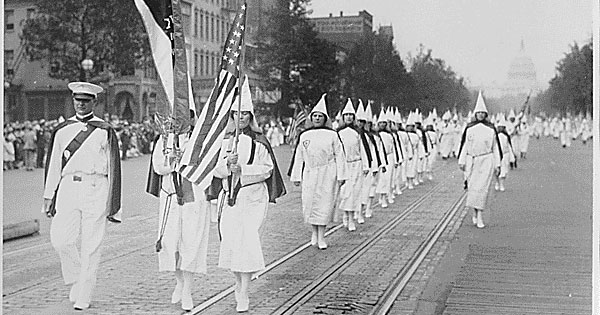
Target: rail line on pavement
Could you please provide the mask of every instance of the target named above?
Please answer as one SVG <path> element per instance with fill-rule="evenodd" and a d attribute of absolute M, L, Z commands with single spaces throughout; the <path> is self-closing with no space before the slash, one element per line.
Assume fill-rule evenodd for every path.
<path fill-rule="evenodd" d="M 462 208 L 461 206 L 466 198 L 466 193 L 465 191 L 449 209 L 435 227 L 428 235 L 426 239 L 413 254 L 397 276 L 392 281 L 375 306 L 369 313 L 369 315 L 383 315 L 388 314 L 400 294 L 413 275 L 417 270 L 427 255 L 431 250 L 456 214 Z"/>
<path fill-rule="evenodd" d="M 254 280 L 277 267 L 312 246 L 309 241 L 293 250 L 266 266 L 265 269 L 252 275 L 252 280 Z M 226 289 L 221 291 L 207 300 L 192 309 L 191 314 L 199 314 L 201 312 L 209 308 L 233 293 L 235 289 L 234 284 Z M 397 216 L 394 220 L 398 220 L 397 224 L 413 210 L 423 203 L 427 198 L 441 187 L 442 182 L 440 182 L 408 206 L 403 213 Z M 324 236 L 328 236 L 343 228 L 342 224 L 333 227 L 326 232 Z M 434 173 L 439 171 L 448 167 L 449 164 L 446 163 L 435 168 Z M 407 189 L 405 185 L 400 191 L 404 191 Z M 190 313 L 185 312 L 182 314 L 190 314 Z"/>
<path fill-rule="evenodd" d="M 390 231 L 411 214 L 416 209 L 420 206 L 442 187 L 442 182 L 440 182 L 413 202 L 399 214 L 354 249 L 322 274 L 316 279 L 297 293 L 272 313 L 277 315 L 292 314 L 308 301 L 314 297 L 334 279 L 350 266 L 365 253 L 371 248 Z"/>

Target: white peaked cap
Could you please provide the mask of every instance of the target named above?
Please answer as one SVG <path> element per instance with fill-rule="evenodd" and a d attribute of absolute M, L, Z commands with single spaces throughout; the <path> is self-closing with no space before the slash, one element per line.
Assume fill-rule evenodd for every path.
<path fill-rule="evenodd" d="M 311 111 L 310 114 L 314 113 L 315 112 L 319 112 L 323 114 L 327 117 L 327 120 L 331 119 L 330 118 L 327 112 L 326 101 L 326 93 L 324 93 L 321 97 L 317 104 L 315 106 Z"/>
<path fill-rule="evenodd" d="M 434 121 L 434 117 L 433 113 L 430 113 L 424 123 L 425 126 L 430 125 L 434 126 L 433 125 Z"/>
<path fill-rule="evenodd" d="M 506 127 L 507 122 L 506 121 L 506 120 L 504 116 L 504 114 L 499 114 L 498 117 L 496 125 L 498 126 L 502 126 Z"/>
<path fill-rule="evenodd" d="M 415 114 L 412 112 L 410 112 L 407 119 L 406 124 L 407 125 L 415 125 Z"/>
<path fill-rule="evenodd" d="M 467 115 L 467 119 L 469 120 L 473 117 L 474 113 L 475 112 L 469 111 Z"/>
<path fill-rule="evenodd" d="M 525 115 L 524 114 L 522 118 L 521 119 L 522 124 L 523 122 L 527 122 L 527 116 Z"/>
<path fill-rule="evenodd" d="M 395 116 L 394 118 L 397 123 L 401 123 L 402 119 L 400 112 L 397 109 L 395 112 Z"/>
<path fill-rule="evenodd" d="M 382 122 L 387 122 L 386 113 L 383 107 L 382 106 L 380 113 L 380 114 L 377 120 L 377 123 Z"/>
<path fill-rule="evenodd" d="M 340 112 L 339 110 L 336 114 L 335 119 L 339 121 L 340 120 L 342 120 L 341 110 Z"/>
<path fill-rule="evenodd" d="M 442 119 L 445 120 L 450 120 L 452 117 L 450 112 L 448 111 L 447 111 L 443 114 Z"/>
<path fill-rule="evenodd" d="M 508 116 L 508 119 L 512 118 L 516 118 L 516 116 L 513 110 L 514 109 L 511 109 Z"/>
<path fill-rule="evenodd" d="M 434 119 L 437 119 L 438 117 L 436 108 L 434 108 L 432 112 L 432 115 Z"/>
<path fill-rule="evenodd" d="M 366 117 L 368 122 L 374 122 L 375 120 L 374 115 L 373 115 L 370 101 L 369 100 L 365 109 L 365 117 Z"/>
<path fill-rule="evenodd" d="M 394 117 L 394 108 L 392 107 L 388 107 L 386 111 L 386 119 L 389 121 L 393 121 Z"/>
<path fill-rule="evenodd" d="M 483 112 L 488 113 L 481 91 L 479 91 L 479 92 L 474 110 L 473 109 L 473 113 L 479 112 Z"/>
<path fill-rule="evenodd" d="M 248 77 L 245 74 L 244 82 L 242 83 L 241 96 L 241 112 L 246 111 L 251 112 L 254 116 L 254 108 L 252 100 Z M 232 107 L 232 111 L 233 110 L 237 111 L 238 107 L 238 106 L 237 102 L 235 102 Z"/>
<path fill-rule="evenodd" d="M 413 118 L 415 123 L 421 123 L 422 125 L 423 121 L 422 116 L 420 112 L 419 113 L 418 108 L 415 112 L 415 117 Z"/>
<path fill-rule="evenodd" d="M 356 115 L 356 112 L 353 106 L 352 102 L 350 98 L 348 98 L 347 102 L 344 108 L 341 113 L 341 115 L 348 114 L 352 114 Z"/>
<path fill-rule="evenodd" d="M 452 120 L 458 120 L 458 115 L 455 113 L 452 118 Z"/>
<path fill-rule="evenodd" d="M 359 102 L 358 107 L 356 111 L 356 119 L 359 120 L 363 120 L 367 121 L 368 120 L 365 110 L 364 111 L 362 100 L 359 99 Z"/>

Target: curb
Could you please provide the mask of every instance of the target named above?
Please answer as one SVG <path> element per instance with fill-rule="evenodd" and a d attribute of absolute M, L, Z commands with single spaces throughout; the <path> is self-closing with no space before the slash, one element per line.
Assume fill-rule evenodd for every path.
<path fill-rule="evenodd" d="M 30 235 L 40 231 L 40 225 L 38 219 L 33 220 L 25 221 L 20 223 L 4 225 L 3 228 L 3 242 L 6 241 L 24 236 Z"/>

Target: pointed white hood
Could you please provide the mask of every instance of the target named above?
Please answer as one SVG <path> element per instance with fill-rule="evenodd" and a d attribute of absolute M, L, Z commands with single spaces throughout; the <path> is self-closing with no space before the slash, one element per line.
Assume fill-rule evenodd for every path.
<path fill-rule="evenodd" d="M 482 112 L 488 113 L 481 91 L 479 91 L 479 92 L 474 110 L 473 109 L 473 113 Z"/>
<path fill-rule="evenodd" d="M 315 106 L 311 111 L 310 114 L 314 113 L 315 112 L 319 112 L 325 115 L 328 121 L 330 120 L 330 118 L 327 111 L 326 102 L 326 93 L 324 93 L 321 97 L 317 104 Z"/>
<path fill-rule="evenodd" d="M 366 117 L 365 113 L 366 114 L 362 101 L 362 100 L 359 99 L 359 102 L 358 107 L 356 113 L 356 119 L 359 120 L 363 120 L 367 121 L 370 120 Z"/>
<path fill-rule="evenodd" d="M 350 98 L 348 98 L 347 102 L 344 108 L 341 113 L 342 117 L 345 114 L 352 114 L 356 115 L 356 110 L 355 112 L 354 107 Z"/>
<path fill-rule="evenodd" d="M 375 121 L 374 116 L 372 112 L 371 103 L 372 102 L 368 101 L 365 111 L 365 117 L 367 118 L 367 122 L 371 122 L 372 123 Z"/>

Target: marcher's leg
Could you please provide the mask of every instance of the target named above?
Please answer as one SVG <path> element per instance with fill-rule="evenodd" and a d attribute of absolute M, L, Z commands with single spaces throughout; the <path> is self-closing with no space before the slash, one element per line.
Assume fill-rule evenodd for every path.
<path fill-rule="evenodd" d="M 483 221 L 483 210 L 479 210 L 478 208 L 477 213 L 477 227 L 480 228 L 484 228 L 485 226 L 484 222 Z"/>
<path fill-rule="evenodd" d="M 326 249 L 327 247 L 327 245 L 324 239 L 325 230 L 326 226 L 324 225 L 318 225 L 317 227 L 318 245 L 319 249 Z"/>
<path fill-rule="evenodd" d="M 193 302 L 191 293 L 191 289 L 193 285 L 193 273 L 189 271 L 184 271 L 182 272 L 183 278 L 182 295 L 181 299 L 182 305 L 181 305 L 183 310 L 189 311 L 189 310 L 193 309 Z"/>
<path fill-rule="evenodd" d="M 248 290 L 251 279 L 251 277 L 252 273 L 248 272 L 241 272 L 240 275 L 241 282 L 240 287 L 239 299 L 237 302 L 236 312 L 244 312 L 248 311 L 249 307 L 249 297 Z"/>
<path fill-rule="evenodd" d="M 501 191 L 505 191 L 505 185 L 504 187 L 505 177 L 503 177 L 498 179 L 499 181 L 499 190 Z"/>
<path fill-rule="evenodd" d="M 80 233 L 80 229 L 81 211 L 67 207 L 60 207 L 52 220 L 50 232 L 51 243 L 60 256 L 62 273 L 65 284 L 74 286 L 79 278 L 81 268 L 80 255 L 76 243 Z M 78 287 L 72 288 L 72 297 L 70 294 L 70 300 L 75 301 Z"/>
<path fill-rule="evenodd" d="M 356 212 L 354 212 L 355 215 L 358 223 L 361 224 L 363 224 L 365 222 L 364 217 L 364 211 L 365 205 L 361 204 L 360 206 L 360 210 Z"/>
<path fill-rule="evenodd" d="M 347 216 L 348 220 L 348 230 L 351 231 L 355 231 L 356 229 L 355 222 L 354 224 L 353 212 L 351 211 L 345 211 L 344 215 Z"/>
<path fill-rule="evenodd" d="M 369 197 L 366 206 L 365 213 L 365 217 L 367 218 L 371 218 L 372 216 L 372 208 L 371 210 L 373 199 L 374 199 L 373 197 Z"/>
<path fill-rule="evenodd" d="M 473 212 L 472 219 L 473 225 L 477 225 L 477 211 L 478 213 L 477 209 L 473 208 Z"/>
<path fill-rule="evenodd" d="M 180 269 L 176 269 L 174 273 L 176 281 L 176 285 L 172 295 L 171 303 L 177 303 L 181 301 L 182 295 L 182 291 L 184 279 L 183 278 L 183 273 Z M 178 253 L 175 254 L 178 255 Z"/>
<path fill-rule="evenodd" d="M 106 214 L 104 210 L 99 213 L 86 213 L 85 210 L 82 214 L 81 257 L 81 272 L 79 276 L 79 285 L 80 290 L 75 305 L 76 308 L 83 309 L 88 308 L 91 300 L 91 296 L 96 283 L 96 276 L 101 254 L 100 246 L 105 233 L 106 225 Z"/>
<path fill-rule="evenodd" d="M 316 225 L 312 225 L 312 230 L 311 245 L 316 246 L 318 242 L 318 226 Z"/>

